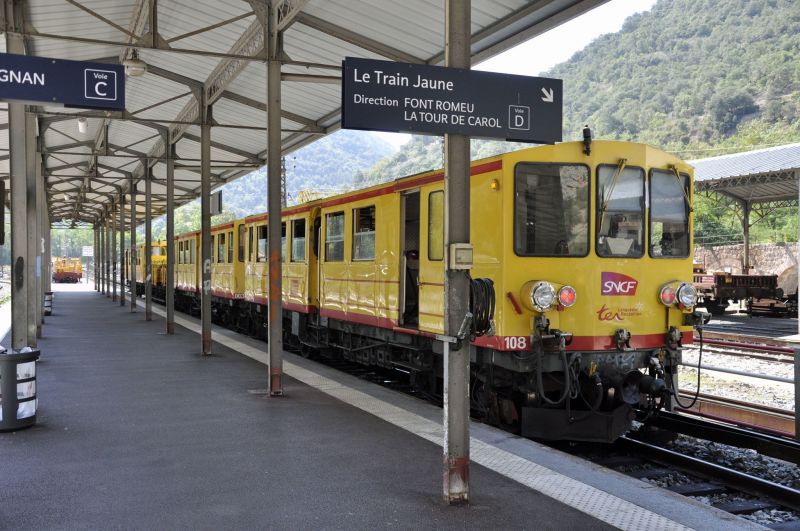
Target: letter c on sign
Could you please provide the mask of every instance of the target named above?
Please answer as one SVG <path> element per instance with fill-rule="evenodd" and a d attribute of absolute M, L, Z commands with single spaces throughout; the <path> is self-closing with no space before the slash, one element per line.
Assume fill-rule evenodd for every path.
<path fill-rule="evenodd" d="M 99 96 L 107 96 L 107 92 L 100 90 L 104 90 L 105 89 L 101 89 L 101 85 L 106 88 L 107 84 L 107 83 L 103 81 L 102 81 L 95 84 L 95 93 Z"/>

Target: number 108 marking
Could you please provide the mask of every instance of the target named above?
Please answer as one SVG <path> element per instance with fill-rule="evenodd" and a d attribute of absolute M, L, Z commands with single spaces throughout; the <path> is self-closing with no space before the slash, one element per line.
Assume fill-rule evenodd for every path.
<path fill-rule="evenodd" d="M 504 342 L 504 348 L 507 350 L 528 350 L 528 337 L 524 336 L 507 336 L 503 338 Z"/>

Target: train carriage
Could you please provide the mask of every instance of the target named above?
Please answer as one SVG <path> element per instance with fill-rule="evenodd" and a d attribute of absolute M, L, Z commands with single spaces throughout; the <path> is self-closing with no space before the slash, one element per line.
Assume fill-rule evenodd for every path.
<path fill-rule="evenodd" d="M 636 410 L 644 414 L 670 405 L 682 345 L 691 342 L 697 293 L 692 286 L 692 168 L 671 154 L 643 144 L 597 141 L 535 147 L 471 163 L 472 312 L 475 318 L 470 336 L 472 367 L 471 399 L 473 412 L 492 422 L 537 438 L 611 441 L 627 430 Z M 448 257 L 445 247 L 443 172 L 431 171 L 361 190 L 284 209 L 282 219 L 284 345 L 307 354 L 335 357 L 405 372 L 411 384 L 428 396 L 442 396 L 442 346 L 435 336 L 444 332 L 444 273 Z M 216 320 L 265 337 L 268 293 L 266 213 L 214 228 L 212 284 L 215 295 L 223 293 L 242 304 L 215 305 Z M 198 298 L 198 235 L 178 236 L 178 297 Z M 230 273 L 241 261 L 241 278 Z M 181 258 L 192 261 L 182 275 Z"/>

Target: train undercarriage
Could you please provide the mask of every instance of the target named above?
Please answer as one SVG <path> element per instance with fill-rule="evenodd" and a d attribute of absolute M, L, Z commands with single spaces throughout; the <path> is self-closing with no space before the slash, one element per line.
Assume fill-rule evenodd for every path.
<path fill-rule="evenodd" d="M 635 418 L 646 416 L 663 407 L 669 408 L 669 391 L 680 356 L 679 344 L 672 342 L 673 348 L 634 350 L 623 347 L 612 351 L 567 351 L 559 338 L 552 337 L 539 342 L 528 352 L 501 351 L 471 345 L 470 405 L 473 417 L 506 430 L 537 439 L 611 442 L 626 432 Z M 406 388 L 436 403 L 441 403 L 443 396 L 443 372 L 442 343 L 426 335 L 408 333 L 285 310 L 283 343 L 286 350 L 323 361 L 343 361 L 386 372 L 394 379 L 403 379 Z M 267 306 L 240 300 L 212 297 L 212 322 L 230 329 L 263 340 L 267 339 Z M 175 302 L 176 310 L 195 316 L 200 316 L 199 296 L 195 293 L 177 290 Z M 156 301 L 163 301 L 163 287 L 153 286 L 153 296 Z M 144 294 L 143 286 L 138 284 L 137 294 Z"/>

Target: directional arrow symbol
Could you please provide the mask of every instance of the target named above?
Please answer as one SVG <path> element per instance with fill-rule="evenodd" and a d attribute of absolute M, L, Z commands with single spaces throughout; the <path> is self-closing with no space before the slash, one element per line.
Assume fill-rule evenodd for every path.
<path fill-rule="evenodd" d="M 552 103 L 554 100 L 554 96 L 553 89 L 542 88 L 541 90 L 544 96 L 542 97 L 542 101 Z"/>

